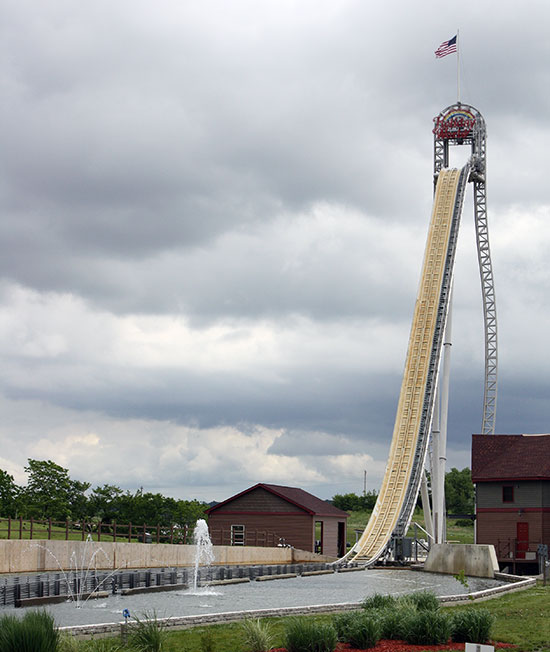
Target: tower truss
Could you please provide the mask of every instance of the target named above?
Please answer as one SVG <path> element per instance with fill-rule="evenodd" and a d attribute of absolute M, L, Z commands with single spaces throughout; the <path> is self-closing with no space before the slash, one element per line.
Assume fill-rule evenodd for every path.
<path fill-rule="evenodd" d="M 484 118 L 478 110 L 468 105 L 456 103 L 443 110 L 434 120 L 434 184 L 441 169 L 449 167 L 449 147 L 457 145 L 471 145 L 471 161 L 470 179 L 474 187 L 474 212 L 477 250 L 480 273 L 484 319 L 485 345 L 485 377 L 481 434 L 494 434 L 496 417 L 498 356 L 497 337 L 497 320 L 494 281 L 489 242 L 486 197 L 486 127 Z"/>

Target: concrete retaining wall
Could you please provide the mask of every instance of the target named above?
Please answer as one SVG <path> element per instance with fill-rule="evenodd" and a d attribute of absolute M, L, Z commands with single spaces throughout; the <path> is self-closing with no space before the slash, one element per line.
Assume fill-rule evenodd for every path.
<path fill-rule="evenodd" d="M 494 546 L 490 545 L 462 544 L 432 544 L 424 566 L 424 571 L 455 575 L 463 571 L 465 575 L 479 577 L 494 578 L 496 572 L 500 571 Z"/>
<path fill-rule="evenodd" d="M 79 568 L 88 566 L 93 558 L 92 567 L 98 570 L 153 568 L 192 566 L 194 562 L 196 546 L 190 545 L 153 544 L 130 543 L 62 541 L 44 540 L 0 540 L 0 573 L 52 572 L 75 569 L 75 560 Z M 258 547 L 214 546 L 215 565 L 242 565 L 303 563 L 316 561 L 321 562 L 333 562 L 335 558 L 296 549 L 279 547 L 272 548 Z"/>

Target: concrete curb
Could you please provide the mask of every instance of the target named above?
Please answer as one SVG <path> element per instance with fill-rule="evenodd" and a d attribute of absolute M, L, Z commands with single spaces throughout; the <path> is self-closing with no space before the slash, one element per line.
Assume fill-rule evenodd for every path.
<path fill-rule="evenodd" d="M 254 579 L 259 582 L 264 581 L 268 581 L 284 579 L 294 578 L 298 577 L 296 573 L 287 573 L 283 574 L 269 575 L 259 576 Z"/>

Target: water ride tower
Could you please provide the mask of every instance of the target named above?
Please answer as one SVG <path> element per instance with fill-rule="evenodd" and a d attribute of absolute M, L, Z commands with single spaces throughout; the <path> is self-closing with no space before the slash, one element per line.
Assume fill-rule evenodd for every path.
<path fill-rule="evenodd" d="M 473 184 L 474 194 L 474 212 L 476 237 L 483 303 L 485 339 L 485 380 L 481 434 L 494 434 L 495 428 L 497 393 L 497 324 L 494 281 L 490 252 L 486 200 L 486 127 L 484 118 L 478 110 L 468 105 L 457 103 L 443 110 L 434 120 L 434 187 L 437 182 L 437 177 L 441 169 L 449 167 L 449 150 L 450 146 L 471 145 L 471 159 L 470 180 Z"/>
<path fill-rule="evenodd" d="M 430 539 L 438 543 L 445 540 L 444 484 L 446 456 L 446 430 L 449 380 L 452 306 L 452 282 L 459 227 L 467 184 L 472 181 L 474 188 L 474 216 L 483 301 L 485 334 L 485 380 L 483 406 L 482 433 L 494 435 L 497 391 L 497 330 L 494 285 L 489 245 L 486 202 L 486 131 L 484 118 L 474 107 L 457 102 L 443 110 L 434 120 L 434 200 L 406 359 L 389 457 L 377 502 L 363 534 L 344 558 L 369 564 L 392 555 L 399 556 L 399 542 L 404 538 L 411 521 L 418 495 L 422 491 Z M 449 168 L 450 146 L 470 145 L 471 153 L 466 164 L 460 169 Z M 433 520 L 429 508 L 426 463 L 429 458 L 432 486 Z"/>

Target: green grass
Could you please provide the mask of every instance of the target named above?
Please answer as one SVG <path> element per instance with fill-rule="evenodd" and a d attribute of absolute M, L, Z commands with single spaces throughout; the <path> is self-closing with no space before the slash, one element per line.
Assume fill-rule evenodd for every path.
<path fill-rule="evenodd" d="M 492 634 L 494 640 L 516 644 L 521 651 L 529 652 L 550 651 L 550 585 L 545 587 L 541 586 L 511 594 L 480 603 L 471 603 L 467 608 L 481 609 L 487 609 L 495 618 Z M 466 608 L 461 606 L 457 606 L 448 609 L 457 610 Z"/>
<path fill-rule="evenodd" d="M 451 542 L 464 543 L 474 543 L 474 528 L 473 523 L 467 527 L 461 526 L 456 526 L 456 519 L 447 519 L 447 540 Z M 352 546 L 355 542 L 355 529 L 363 531 L 367 524 L 372 511 L 351 511 L 347 524 L 347 541 Z M 425 523 L 423 510 L 416 508 L 412 521 L 417 523 L 425 528 Z M 408 537 L 414 537 L 414 528 L 412 524 L 407 533 Z M 422 531 L 418 530 L 419 539 L 427 537 Z"/>
<path fill-rule="evenodd" d="M 464 606 L 449 606 L 443 608 L 452 614 L 465 609 L 487 610 L 494 616 L 495 620 L 492 630 L 492 638 L 498 641 L 516 644 L 515 652 L 550 652 L 550 586 L 539 586 L 523 591 L 506 595 L 479 603 L 471 603 Z M 241 623 L 233 623 L 224 625 L 214 625 L 207 627 L 198 627 L 187 630 L 168 632 L 164 649 L 167 652 L 205 652 L 202 639 L 206 630 L 210 631 L 214 652 L 238 652 L 245 649 Z M 262 620 L 268 622 L 273 638 L 272 647 L 282 647 L 284 643 L 284 618 L 272 618 Z M 332 616 L 316 616 L 307 617 L 322 622 L 332 622 Z M 83 642 L 82 650 L 91 652 L 90 642 Z M 110 639 L 114 643 L 120 639 Z"/>
<path fill-rule="evenodd" d="M 68 538 L 65 525 L 52 525 L 50 537 L 48 524 L 44 522 L 39 522 L 35 521 L 32 525 L 32 540 L 60 540 L 81 541 L 85 540 L 89 533 L 84 533 L 84 538 L 81 530 L 73 529 L 69 529 Z M 31 540 L 31 524 L 30 520 L 23 520 L 21 530 L 18 519 L 12 519 L 11 526 L 10 539 L 14 539 Z M 121 533 L 114 540 L 112 534 L 103 529 L 99 538 L 100 541 L 111 542 L 115 540 L 118 542 L 128 542 L 128 535 L 123 534 L 124 527 L 120 526 Z M 143 527 L 137 526 L 132 528 L 132 542 L 143 542 Z M 0 518 L 0 539 L 8 539 L 8 520 L 4 518 Z M 90 532 L 92 540 L 98 541 L 98 532 Z M 152 542 L 156 544 L 156 531 Z"/>

